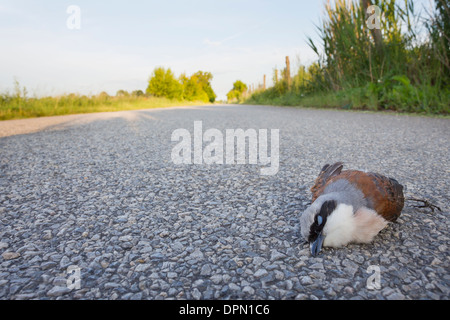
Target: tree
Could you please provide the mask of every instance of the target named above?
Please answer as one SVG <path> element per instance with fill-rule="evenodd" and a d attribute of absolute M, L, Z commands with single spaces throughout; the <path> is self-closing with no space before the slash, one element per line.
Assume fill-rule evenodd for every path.
<path fill-rule="evenodd" d="M 193 75 L 189 78 L 184 74 L 183 73 L 180 77 L 180 81 L 183 85 L 183 99 L 190 101 L 201 101 L 208 102 L 209 99 L 207 95 L 203 90 L 199 82 L 198 78 L 194 75 Z"/>
<path fill-rule="evenodd" d="M 132 92 L 131 95 L 135 97 L 137 97 L 144 96 L 144 92 L 141 90 L 136 90 Z"/>
<path fill-rule="evenodd" d="M 212 88 L 211 83 L 211 82 L 213 78 L 212 74 L 209 72 L 197 71 L 193 76 L 197 77 L 198 82 L 202 89 L 207 95 L 209 100 L 209 102 L 213 103 L 216 99 L 216 95 Z"/>
<path fill-rule="evenodd" d="M 149 84 L 146 90 L 146 93 L 157 97 L 165 97 L 171 99 L 176 99 L 181 100 L 183 92 L 183 87 L 181 83 L 176 79 L 173 73 L 170 68 L 166 70 L 165 68 L 159 67 L 154 70 L 152 75 L 149 80 Z"/>
<path fill-rule="evenodd" d="M 246 84 L 239 80 L 237 80 L 233 85 L 233 89 L 230 90 L 227 94 L 227 98 L 229 102 L 238 101 L 240 101 L 244 92 L 246 92 L 248 88 Z"/>
<path fill-rule="evenodd" d="M 216 96 L 211 86 L 210 82 L 212 78 L 212 73 L 199 71 L 189 77 L 189 78 L 184 74 L 181 75 L 179 79 L 183 86 L 183 98 L 189 101 L 193 101 L 214 102 L 216 97 Z"/>
<path fill-rule="evenodd" d="M 237 80 L 233 85 L 233 90 L 235 90 L 241 93 L 244 93 L 248 88 L 246 84 L 239 80 Z"/>
<path fill-rule="evenodd" d="M 189 77 L 183 74 L 177 80 L 171 70 L 160 67 L 154 70 L 149 82 L 148 88 L 146 89 L 146 93 L 157 97 L 166 97 L 170 99 L 177 99 L 179 100 L 183 99 L 191 101 L 215 102 L 216 95 L 213 90 L 210 83 L 213 77 L 210 72 L 199 71 Z"/>

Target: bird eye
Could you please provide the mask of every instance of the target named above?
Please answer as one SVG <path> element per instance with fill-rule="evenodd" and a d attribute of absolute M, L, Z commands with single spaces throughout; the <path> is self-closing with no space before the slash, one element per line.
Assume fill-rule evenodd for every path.
<path fill-rule="evenodd" d="M 317 217 L 317 223 L 320 227 L 321 223 L 322 225 L 323 219 L 319 214 Z"/>

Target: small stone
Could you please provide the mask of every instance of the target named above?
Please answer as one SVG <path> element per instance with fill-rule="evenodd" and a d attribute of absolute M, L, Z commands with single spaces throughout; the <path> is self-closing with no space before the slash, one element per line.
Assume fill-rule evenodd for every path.
<path fill-rule="evenodd" d="M 334 297 L 336 296 L 336 292 L 332 289 L 334 288 L 329 287 L 331 288 L 328 288 L 325 292 L 326 295 L 329 296 Z"/>
<path fill-rule="evenodd" d="M 269 274 L 268 273 L 267 270 L 263 269 L 258 269 L 254 274 L 254 275 L 256 278 L 260 278 L 265 276 Z"/>
<path fill-rule="evenodd" d="M 234 283 L 229 283 L 228 285 L 230 289 L 231 290 L 236 291 L 240 291 L 241 288 L 237 285 Z"/>
<path fill-rule="evenodd" d="M 214 298 L 214 291 L 210 289 L 206 290 L 203 294 L 203 296 L 205 300 L 210 300 Z"/>
<path fill-rule="evenodd" d="M 50 230 L 45 230 L 43 233 L 42 239 L 47 240 L 53 239 L 52 238 L 52 231 Z"/>
<path fill-rule="evenodd" d="M 132 241 L 133 237 L 130 235 L 125 235 L 127 236 L 123 236 L 119 237 L 119 241 L 126 242 Z"/>
<path fill-rule="evenodd" d="M 68 287 L 54 286 L 51 290 L 47 292 L 47 296 L 52 297 L 58 297 L 68 293 L 71 291 Z"/>
<path fill-rule="evenodd" d="M 26 294 L 19 294 L 14 297 L 15 300 L 28 300 L 32 299 L 36 297 L 36 293 L 30 293 Z"/>
<path fill-rule="evenodd" d="M 191 293 L 193 298 L 196 300 L 200 300 L 201 299 L 201 295 L 200 291 L 196 288 L 194 288 Z"/>
<path fill-rule="evenodd" d="M 228 274 L 224 274 L 222 277 L 223 281 L 226 283 L 230 282 L 231 278 L 232 277 Z"/>
<path fill-rule="evenodd" d="M 275 279 L 274 275 L 272 272 L 267 275 L 260 278 L 261 281 L 266 285 L 268 284 L 266 283 L 270 283 L 274 281 Z"/>
<path fill-rule="evenodd" d="M 4 252 L 2 255 L 3 259 L 7 260 L 11 260 L 16 259 L 20 257 L 20 253 L 14 252 Z"/>
<path fill-rule="evenodd" d="M 117 292 L 113 292 L 113 293 L 110 297 L 109 299 L 112 300 L 117 300 L 119 296 Z"/>
<path fill-rule="evenodd" d="M 48 261 L 41 264 L 41 269 L 43 270 L 47 270 L 53 268 L 57 265 L 56 262 L 50 261 Z"/>
<path fill-rule="evenodd" d="M 215 284 L 219 284 L 222 280 L 223 276 L 222 278 L 222 275 L 212 275 L 214 276 L 210 276 L 212 277 L 210 278 L 213 283 Z"/>
<path fill-rule="evenodd" d="M 9 244 L 5 242 L 0 242 L 0 250 L 5 249 L 9 247 Z"/>
<path fill-rule="evenodd" d="M 300 280 L 301 284 L 304 285 L 309 285 L 313 283 L 312 279 L 310 278 L 312 277 L 307 276 L 303 276 Z"/>
<path fill-rule="evenodd" d="M 211 275 L 212 270 L 210 265 L 208 264 L 204 265 L 203 265 L 201 269 L 200 275 L 204 276 L 208 276 Z"/>
<path fill-rule="evenodd" d="M 60 261 L 60 268 L 64 269 L 68 267 L 71 263 L 70 259 L 67 256 L 63 256 Z"/>
<path fill-rule="evenodd" d="M 278 270 L 275 270 L 275 278 L 278 280 L 283 280 L 285 276 L 284 273 Z"/>
<path fill-rule="evenodd" d="M 162 238 L 169 236 L 171 234 L 166 230 L 162 232 L 158 235 L 161 237 Z"/>
<path fill-rule="evenodd" d="M 52 284 L 56 287 L 62 287 L 67 286 L 67 279 L 64 277 L 58 276 L 53 279 Z"/>
<path fill-rule="evenodd" d="M 254 295 L 255 291 L 252 287 L 248 286 L 245 286 L 242 291 L 244 293 L 250 295 Z"/>
<path fill-rule="evenodd" d="M 274 249 L 273 251 L 272 249 L 271 256 L 270 260 L 273 261 L 274 261 L 285 258 L 286 256 L 285 254 L 281 253 Z"/>
<path fill-rule="evenodd" d="M 202 252 L 201 252 L 199 248 L 197 248 L 189 255 L 188 259 L 195 260 L 199 260 L 204 258 L 204 256 Z"/>
<path fill-rule="evenodd" d="M 344 293 L 349 294 L 353 294 L 354 292 L 354 288 L 348 286 L 344 288 Z"/>
<path fill-rule="evenodd" d="M 120 284 L 112 282 L 109 282 L 104 284 L 104 289 L 111 289 L 115 288 L 120 287 Z"/>
<path fill-rule="evenodd" d="M 260 265 L 267 260 L 262 257 L 254 257 L 253 259 L 253 263 L 255 266 L 259 266 Z"/>
<path fill-rule="evenodd" d="M 405 298 L 405 296 L 399 292 L 395 292 L 386 297 L 388 301 L 389 300 L 404 300 Z"/>
<path fill-rule="evenodd" d="M 143 272 L 149 269 L 151 265 L 149 264 L 139 264 L 135 269 L 136 272 Z"/>
<path fill-rule="evenodd" d="M 152 260 L 161 260 L 165 258 L 165 257 L 162 253 L 158 252 L 151 254 L 150 257 Z"/>
<path fill-rule="evenodd" d="M 130 242 L 124 242 L 119 245 L 125 250 L 128 250 L 132 248 L 133 248 L 133 244 Z"/>
<path fill-rule="evenodd" d="M 315 279 L 320 279 L 322 280 L 326 278 L 326 277 L 325 273 L 317 271 L 312 271 L 310 274 L 311 277 Z"/>
<path fill-rule="evenodd" d="M 442 261 L 440 259 L 436 258 L 435 257 L 431 263 L 431 265 L 438 265 L 442 264 Z"/>
<path fill-rule="evenodd" d="M 313 269 L 324 269 L 323 263 L 315 263 L 311 265 L 310 268 Z"/>
<path fill-rule="evenodd" d="M 308 295 L 302 293 L 298 294 L 295 298 L 295 300 L 307 300 L 309 299 Z"/>
<path fill-rule="evenodd" d="M 413 241 L 407 240 L 403 242 L 403 245 L 406 247 L 415 247 L 416 245 Z"/>

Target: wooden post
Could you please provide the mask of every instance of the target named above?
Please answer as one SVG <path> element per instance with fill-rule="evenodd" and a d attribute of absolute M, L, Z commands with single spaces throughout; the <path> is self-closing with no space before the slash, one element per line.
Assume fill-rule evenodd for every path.
<path fill-rule="evenodd" d="M 289 89 L 291 85 L 290 68 L 290 63 L 289 56 L 286 56 L 286 75 L 285 75 L 287 83 L 287 88 Z"/>
<path fill-rule="evenodd" d="M 278 82 L 278 69 L 275 69 L 275 84 L 279 83 Z"/>
<path fill-rule="evenodd" d="M 266 76 L 264 73 L 263 84 L 263 90 L 266 90 Z"/>

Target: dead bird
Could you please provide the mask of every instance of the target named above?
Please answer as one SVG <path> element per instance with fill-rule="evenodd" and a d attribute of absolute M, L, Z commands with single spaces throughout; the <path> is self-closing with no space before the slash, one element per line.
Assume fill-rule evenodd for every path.
<path fill-rule="evenodd" d="M 303 213 L 300 218 L 301 235 L 309 242 L 311 254 L 315 256 L 321 251 L 322 246 L 337 247 L 344 246 L 351 242 L 362 243 L 369 243 L 390 222 L 395 222 L 401 214 L 405 200 L 403 192 L 403 187 L 397 180 L 375 173 L 352 170 L 344 170 L 341 161 L 332 165 L 326 164 L 320 172 L 311 190 L 312 194 L 312 203 Z"/>

